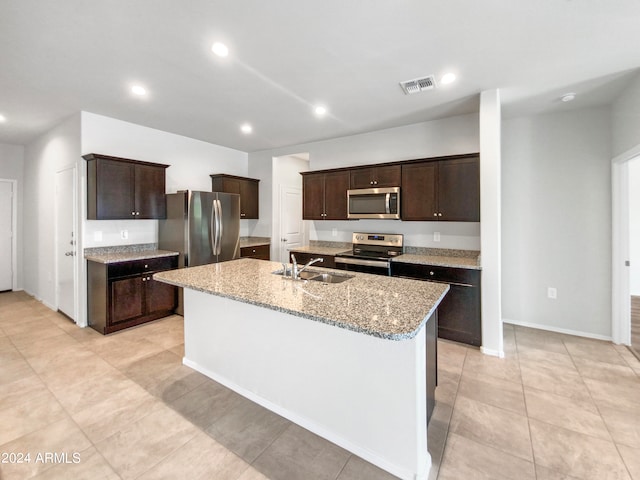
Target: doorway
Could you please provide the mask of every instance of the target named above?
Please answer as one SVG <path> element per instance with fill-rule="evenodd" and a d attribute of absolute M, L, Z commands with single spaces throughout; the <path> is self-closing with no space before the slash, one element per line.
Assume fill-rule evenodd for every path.
<path fill-rule="evenodd" d="M 280 261 L 288 263 L 289 259 L 289 249 L 302 246 L 304 237 L 302 215 L 302 189 L 294 187 L 287 187 L 281 186 L 280 191 Z"/>
<path fill-rule="evenodd" d="M 613 159 L 612 164 L 612 215 L 613 219 L 612 256 L 612 335 L 613 342 L 630 346 L 637 356 L 640 352 L 640 312 L 638 308 L 640 297 L 640 249 L 637 245 L 640 240 L 640 194 L 636 186 L 640 181 L 640 144 L 634 148 Z"/>
<path fill-rule="evenodd" d="M 16 209 L 15 192 L 15 186 L 16 182 L 13 180 L 0 180 L 0 292 L 13 290 L 15 285 L 15 278 L 16 266 L 15 259 L 16 255 L 15 228 Z"/>
<path fill-rule="evenodd" d="M 76 321 L 77 303 L 76 293 L 77 249 L 76 212 L 76 191 L 77 179 L 76 166 L 72 165 L 56 172 L 55 189 L 55 220 L 56 284 L 56 297 L 57 309 L 72 320 Z"/>

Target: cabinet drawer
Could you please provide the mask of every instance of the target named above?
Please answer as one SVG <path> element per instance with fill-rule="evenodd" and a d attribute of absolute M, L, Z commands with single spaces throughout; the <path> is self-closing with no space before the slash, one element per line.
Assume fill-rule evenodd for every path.
<path fill-rule="evenodd" d="M 242 247 L 240 253 L 241 257 L 246 258 L 253 258 L 265 260 L 270 260 L 270 245 L 268 244 L 266 245 L 252 246 L 246 247 Z"/>
<path fill-rule="evenodd" d="M 392 262 L 391 267 L 391 272 L 392 276 L 398 276 L 449 283 L 456 284 L 478 286 L 480 282 L 480 271 L 472 269 L 457 268 L 429 265 L 403 263 L 401 262 Z"/>
<path fill-rule="evenodd" d="M 172 269 L 177 267 L 177 256 L 173 256 L 169 257 L 159 257 L 140 260 L 127 261 L 110 264 L 108 266 L 108 277 L 111 278 L 124 277 L 143 273 L 167 270 Z"/>

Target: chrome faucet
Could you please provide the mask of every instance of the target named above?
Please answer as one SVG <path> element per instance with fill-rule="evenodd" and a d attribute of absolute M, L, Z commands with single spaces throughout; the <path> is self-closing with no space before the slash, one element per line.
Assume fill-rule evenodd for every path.
<path fill-rule="evenodd" d="M 297 280 L 301 272 L 314 263 L 323 262 L 323 258 L 319 257 L 319 258 L 312 259 L 303 266 L 299 268 L 294 254 L 291 254 L 292 266 L 292 279 Z"/>

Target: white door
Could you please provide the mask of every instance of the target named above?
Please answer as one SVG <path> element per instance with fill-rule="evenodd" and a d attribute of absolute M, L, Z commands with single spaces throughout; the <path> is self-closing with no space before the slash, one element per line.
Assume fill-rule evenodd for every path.
<path fill-rule="evenodd" d="M 76 235 L 74 224 L 76 204 L 75 199 L 76 171 L 75 166 L 57 172 L 56 177 L 56 247 L 57 269 L 56 281 L 57 301 L 57 309 L 75 321 L 76 316 L 75 305 L 75 284 L 76 258 L 77 253 L 76 242 Z"/>
<path fill-rule="evenodd" d="M 302 199 L 302 190 L 299 188 L 281 186 L 280 191 L 280 262 L 289 262 L 289 256 L 288 249 L 301 246 L 303 241 Z"/>
<path fill-rule="evenodd" d="M 0 291 L 13 290 L 13 270 L 12 266 L 13 260 L 13 237 L 12 232 L 13 228 L 13 183 L 10 181 L 0 181 Z"/>

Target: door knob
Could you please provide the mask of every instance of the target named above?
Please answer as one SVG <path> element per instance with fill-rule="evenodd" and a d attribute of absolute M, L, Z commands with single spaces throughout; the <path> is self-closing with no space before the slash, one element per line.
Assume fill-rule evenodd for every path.
<path fill-rule="evenodd" d="M 65 256 L 74 256 L 74 252 L 72 251 L 67 251 L 69 252 L 65 252 Z"/>

